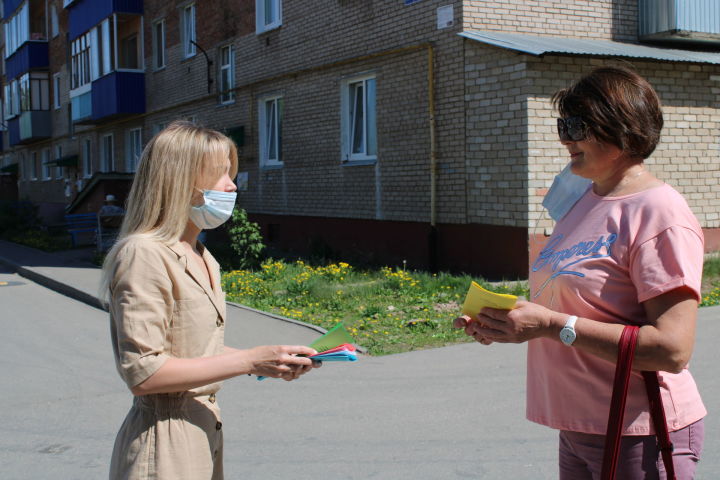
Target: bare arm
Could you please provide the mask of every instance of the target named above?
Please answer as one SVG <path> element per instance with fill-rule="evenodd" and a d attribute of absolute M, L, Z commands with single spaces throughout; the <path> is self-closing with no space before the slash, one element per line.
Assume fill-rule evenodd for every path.
<path fill-rule="evenodd" d="M 643 302 L 650 323 L 640 328 L 633 367 L 637 370 L 660 370 L 678 374 L 687 364 L 693 351 L 698 303 L 692 290 L 682 287 Z M 545 337 L 559 342 L 559 334 L 569 315 L 550 310 L 537 304 L 521 301 L 512 311 L 484 309 L 476 319 L 461 317 L 455 320 L 455 327 L 465 328 L 466 333 L 482 343 L 519 343 L 535 338 Z M 586 318 L 578 318 L 575 327 L 578 337 L 571 348 L 577 348 L 612 362 L 616 362 L 618 342 L 624 325 L 600 322 Z"/>
<path fill-rule="evenodd" d="M 180 358 L 169 358 L 155 373 L 139 384 L 131 388 L 133 395 L 143 395 L 184 391 L 244 374 L 254 374 L 289 380 L 294 380 L 314 367 L 312 360 L 295 355 L 311 355 L 317 352 L 306 346 L 261 346 L 246 350 L 241 350 L 225 347 L 224 354 L 208 357 L 186 359 Z"/>

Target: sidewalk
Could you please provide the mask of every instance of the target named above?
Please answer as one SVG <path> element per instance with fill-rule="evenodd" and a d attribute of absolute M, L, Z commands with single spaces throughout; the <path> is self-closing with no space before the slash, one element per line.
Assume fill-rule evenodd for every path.
<path fill-rule="evenodd" d="M 9 242 L 0 239 L 0 262 L 20 275 L 64 295 L 99 309 L 106 310 L 99 299 L 99 287 L 102 269 L 92 263 L 95 250 L 91 247 L 50 253 Z M 238 348 L 246 348 L 266 344 L 294 344 L 307 345 L 326 331 L 320 327 L 249 308 L 239 304 L 228 302 L 227 319 L 228 326 L 239 330 L 235 336 L 240 340 L 232 345 Z"/>

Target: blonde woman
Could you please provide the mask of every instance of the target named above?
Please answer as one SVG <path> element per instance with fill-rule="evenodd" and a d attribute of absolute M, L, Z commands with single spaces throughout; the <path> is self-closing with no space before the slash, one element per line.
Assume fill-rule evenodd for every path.
<path fill-rule="evenodd" d="M 117 243 L 108 254 L 103 269 L 103 288 L 109 303 L 112 340 L 117 369 L 135 397 L 132 406 L 116 438 L 110 469 L 111 479 L 221 479 L 223 449 L 222 424 L 216 396 L 222 380 L 244 374 L 253 374 L 292 380 L 314 368 L 311 360 L 300 356 L 314 354 L 315 350 L 302 346 L 264 346 L 243 350 L 225 347 L 223 339 L 226 311 L 218 264 L 197 238 L 202 229 L 215 228 L 228 219 L 235 204 L 235 186 L 232 179 L 237 169 L 237 154 L 234 144 L 222 134 L 184 122 L 175 122 L 154 137 L 145 148 L 128 200 L 127 211 Z"/>

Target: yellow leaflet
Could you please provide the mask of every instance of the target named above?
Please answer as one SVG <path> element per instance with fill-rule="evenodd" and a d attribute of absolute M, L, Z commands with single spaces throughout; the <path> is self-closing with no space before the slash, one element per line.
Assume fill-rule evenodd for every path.
<path fill-rule="evenodd" d="M 488 307 L 508 310 L 514 308 L 517 298 L 516 296 L 508 294 L 500 294 L 488 291 L 473 281 L 470 286 L 462 308 L 462 313 L 466 315 L 473 316 L 477 315 L 483 307 Z"/>

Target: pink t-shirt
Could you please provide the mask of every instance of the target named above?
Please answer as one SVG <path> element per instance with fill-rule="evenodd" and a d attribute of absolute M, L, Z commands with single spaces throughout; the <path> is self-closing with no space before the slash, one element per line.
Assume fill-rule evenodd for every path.
<path fill-rule="evenodd" d="M 553 310 L 602 322 L 641 325 L 648 324 L 642 302 L 681 286 L 688 286 L 700 297 L 704 242 L 701 228 L 682 196 L 667 184 L 641 192 L 621 197 L 602 197 L 589 190 L 557 225 L 545 248 L 531 263 L 530 286 L 532 300 Z M 614 376 L 615 364 L 552 339 L 531 340 L 528 346 L 527 419 L 557 429 L 605 435 Z M 707 413 L 688 368 L 677 374 L 659 372 L 661 392 L 669 430 L 678 430 L 704 417 Z M 632 372 L 625 414 L 624 435 L 646 435 L 654 433 L 650 420 L 648 402 L 640 372 Z"/>

